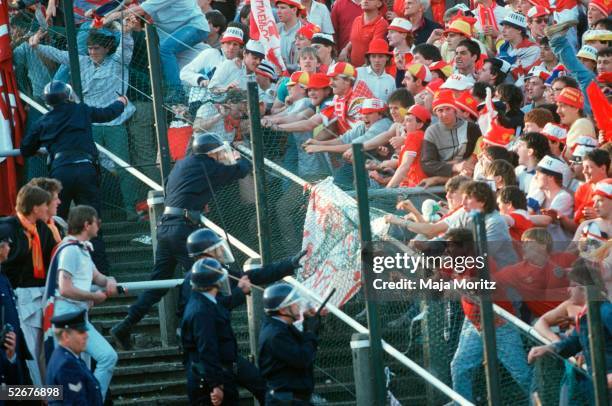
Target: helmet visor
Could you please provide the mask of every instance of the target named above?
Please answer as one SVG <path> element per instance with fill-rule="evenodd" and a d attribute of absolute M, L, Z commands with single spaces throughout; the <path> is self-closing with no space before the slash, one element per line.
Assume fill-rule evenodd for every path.
<path fill-rule="evenodd" d="M 214 153 L 217 154 L 217 161 L 227 166 L 234 165 L 236 164 L 236 159 L 235 159 L 233 150 L 228 142 L 223 142 L 222 145 L 210 151 L 210 153 Z"/>
<path fill-rule="evenodd" d="M 221 279 L 217 282 L 217 286 L 219 290 L 219 294 L 223 295 L 224 296 L 230 296 L 231 294 L 231 288 L 227 270 L 223 269 L 222 271 L 223 275 Z"/>
<path fill-rule="evenodd" d="M 235 262 L 235 259 L 229 247 L 229 245 L 225 239 L 221 239 L 219 242 L 211 246 L 203 252 L 213 257 L 223 264 L 230 264 Z"/>
<path fill-rule="evenodd" d="M 276 311 L 290 306 L 296 303 L 300 304 L 300 312 L 302 306 L 301 306 L 304 301 L 302 297 L 297 290 L 298 289 L 293 288 L 291 291 L 285 298 L 277 307 L 278 308 L 272 309 L 272 310 Z"/>

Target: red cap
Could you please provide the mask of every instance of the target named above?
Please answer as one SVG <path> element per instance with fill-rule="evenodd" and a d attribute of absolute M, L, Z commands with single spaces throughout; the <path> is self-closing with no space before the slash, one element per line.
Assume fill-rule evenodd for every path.
<path fill-rule="evenodd" d="M 388 108 L 384 101 L 376 98 L 368 98 L 363 101 L 360 108 L 360 114 L 367 114 L 377 112 L 383 112 Z"/>
<path fill-rule="evenodd" d="M 429 111 L 424 107 L 418 104 L 414 104 L 408 109 L 407 114 L 411 114 L 412 115 L 422 122 L 426 122 L 431 120 L 431 115 Z"/>
<path fill-rule="evenodd" d="M 437 94 L 436 93 L 444 82 L 445 81 L 439 78 L 437 78 L 428 83 L 428 84 L 425 89 L 425 90 L 429 92 L 433 95 Z"/>
<path fill-rule="evenodd" d="M 296 35 L 301 35 L 310 40 L 312 40 L 314 34 L 318 33 L 321 31 L 320 27 L 316 25 L 311 23 L 308 23 L 304 25 L 297 31 Z"/>
<path fill-rule="evenodd" d="M 536 6 L 531 7 L 528 12 L 527 15 L 528 18 L 537 18 L 543 16 L 547 16 L 551 14 L 551 11 L 544 7 L 540 5 L 536 5 Z"/>
<path fill-rule="evenodd" d="M 357 77 L 357 73 L 355 67 L 349 63 L 345 62 L 337 62 L 329 67 L 327 74 L 328 77 L 334 77 L 340 75 L 355 78 Z"/>
<path fill-rule="evenodd" d="M 584 98 L 580 90 L 573 88 L 569 87 L 565 87 L 557 97 L 556 100 L 557 103 L 561 103 L 580 109 L 584 109 Z"/>
<path fill-rule="evenodd" d="M 392 55 L 393 53 L 389 50 L 389 46 L 387 42 L 383 39 L 381 38 L 376 38 L 370 42 L 368 50 L 365 55 L 373 54 L 377 54 Z"/>
<path fill-rule="evenodd" d="M 612 178 L 607 178 L 597 183 L 595 187 L 594 194 L 595 195 L 603 196 L 604 197 L 608 199 L 612 199 Z"/>
<path fill-rule="evenodd" d="M 612 1 L 610 0 L 592 0 L 589 2 L 589 6 L 592 6 L 596 8 L 600 11 L 605 15 L 609 15 L 612 11 Z"/>
<path fill-rule="evenodd" d="M 314 73 L 309 75 L 308 86 L 307 84 L 307 89 L 322 89 L 328 87 L 330 87 L 330 80 L 329 78 L 326 74 L 322 73 Z"/>
<path fill-rule="evenodd" d="M 458 98 L 454 99 L 456 104 L 459 109 L 470 114 L 476 118 L 478 117 L 478 113 L 477 109 L 478 103 L 471 93 L 469 91 L 465 91 L 460 94 Z"/>
<path fill-rule="evenodd" d="M 432 105 L 432 111 L 435 112 L 437 108 L 444 107 L 451 107 L 457 110 L 457 105 L 456 105 L 454 96 L 452 90 L 441 90 L 434 99 Z"/>
<path fill-rule="evenodd" d="M 483 138 L 483 142 L 489 145 L 499 146 L 503 147 L 507 146 L 512 139 L 515 133 L 515 129 L 506 128 L 502 126 L 498 123 L 497 118 L 491 122 L 491 126 L 489 130 Z"/>

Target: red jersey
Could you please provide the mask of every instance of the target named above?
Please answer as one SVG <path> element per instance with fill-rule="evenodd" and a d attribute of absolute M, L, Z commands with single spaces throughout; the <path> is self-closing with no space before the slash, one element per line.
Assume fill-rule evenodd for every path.
<path fill-rule="evenodd" d="M 352 0 L 336 0 L 333 4 L 331 11 L 331 18 L 335 33 L 337 48 L 339 52 L 343 49 L 350 40 L 351 29 L 353 21 L 363 12 L 359 3 Z"/>
<path fill-rule="evenodd" d="M 380 15 L 370 23 L 365 24 L 363 14 L 353 20 L 350 36 L 351 48 L 350 58 L 350 63 L 356 67 L 362 67 L 365 63 L 365 55 L 371 41 L 376 38 L 387 39 L 385 38 L 388 25 L 387 21 Z"/>
<path fill-rule="evenodd" d="M 422 145 L 424 137 L 424 131 L 416 131 L 407 134 L 404 144 L 400 150 L 399 159 L 399 166 L 402 164 L 405 154 L 408 154 L 408 156 L 415 157 L 405 177 L 400 184 L 401 187 L 413 187 L 418 185 L 423 179 L 427 178 L 427 176 L 423 171 L 420 164 Z"/>
<path fill-rule="evenodd" d="M 527 212 L 519 209 L 512 212 L 508 215 L 514 220 L 514 225 L 508 229 L 511 237 L 513 241 L 521 241 L 522 236 L 525 231 L 535 226 L 531 220 Z"/>
<path fill-rule="evenodd" d="M 577 225 L 584 220 L 583 209 L 586 207 L 593 207 L 593 195 L 595 183 L 588 182 L 579 186 L 575 193 L 574 198 L 574 221 Z"/>
<path fill-rule="evenodd" d="M 523 299 L 523 301 L 535 316 L 539 317 L 557 306 L 568 297 L 567 288 L 569 284 L 565 269 L 575 260 L 575 256 L 562 252 L 550 253 L 550 260 L 541 268 L 526 261 L 522 261 L 516 264 L 505 267 L 496 274 L 497 288 L 504 290 L 510 287 L 516 289 Z"/>

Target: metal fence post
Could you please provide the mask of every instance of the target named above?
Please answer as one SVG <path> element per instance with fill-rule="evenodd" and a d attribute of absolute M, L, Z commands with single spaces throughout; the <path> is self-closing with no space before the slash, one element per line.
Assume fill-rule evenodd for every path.
<path fill-rule="evenodd" d="M 73 0 L 62 0 L 62 5 L 65 22 L 67 45 L 69 56 L 69 64 L 72 88 L 82 102 L 83 101 L 82 92 L 78 48 L 76 36 L 76 30 L 74 22 Z"/>
<path fill-rule="evenodd" d="M 587 296 L 587 315 L 589 338 L 589 342 L 595 401 L 596 406 L 605 406 L 609 405 L 606 370 L 606 359 L 605 346 L 600 309 L 602 297 L 600 290 L 597 286 L 587 286 L 586 292 Z"/>
<path fill-rule="evenodd" d="M 178 327 L 177 310 L 178 292 L 176 287 L 170 289 L 166 295 L 161 300 L 159 304 L 160 333 L 162 346 L 166 347 L 175 345 L 177 341 L 176 336 L 176 328 Z M 149 208 L 150 227 L 153 251 L 155 256 L 157 245 L 156 231 L 158 221 L 162 214 L 164 209 L 164 196 L 162 191 L 153 190 L 148 193 L 147 203 Z"/>
<path fill-rule="evenodd" d="M 369 335 L 364 333 L 354 333 L 351 338 L 352 361 L 356 393 L 356 402 L 357 406 L 368 406 L 374 404 L 374 397 L 375 389 L 371 378 L 370 361 L 370 344 Z"/>
<path fill-rule="evenodd" d="M 380 321 L 378 311 L 378 304 L 376 300 L 376 291 L 372 289 L 371 273 L 365 268 L 371 265 L 371 253 L 368 247 L 372 243 L 367 184 L 367 179 L 363 149 L 363 144 L 353 144 L 353 164 L 359 216 L 359 231 L 361 243 L 362 275 L 363 288 L 366 301 L 366 309 L 370 343 L 371 347 L 370 354 L 370 377 L 373 381 L 374 392 L 372 405 L 384 405 L 386 401 L 386 396 Z"/>
<path fill-rule="evenodd" d="M 264 149 L 263 134 L 260 121 L 258 86 L 256 82 L 250 81 L 247 86 L 248 106 L 249 110 L 251 139 L 253 156 L 253 174 L 255 186 L 256 216 L 257 216 L 258 236 L 261 260 L 262 265 L 266 265 L 272 262 L 271 253 L 269 219 L 267 200 L 267 187 L 264 160 Z M 257 358 L 259 332 L 263 316 L 262 294 L 253 290 L 249 302 L 251 306 L 248 313 L 249 319 L 249 332 L 251 348 L 251 353 Z"/>
<path fill-rule="evenodd" d="M 494 406 L 501 404 L 501 396 L 499 384 L 498 367 L 496 349 L 496 334 L 494 320 L 493 305 L 490 292 L 483 290 L 480 296 L 480 306 L 485 369 L 487 384 L 488 400 L 488 404 Z M 475 213 L 472 215 L 473 223 L 473 231 L 475 242 L 475 255 L 482 257 L 487 257 L 488 255 L 486 231 L 484 213 Z M 484 261 L 485 266 L 480 271 L 479 277 L 485 280 L 490 280 L 488 261 Z"/>
<path fill-rule="evenodd" d="M 171 169 L 171 164 L 167 133 L 166 113 L 163 103 L 162 74 L 157 31 L 153 25 L 146 23 L 145 27 L 147 51 L 149 66 L 153 106 L 156 136 L 158 145 L 158 153 L 160 161 L 161 184 L 164 185 Z"/>

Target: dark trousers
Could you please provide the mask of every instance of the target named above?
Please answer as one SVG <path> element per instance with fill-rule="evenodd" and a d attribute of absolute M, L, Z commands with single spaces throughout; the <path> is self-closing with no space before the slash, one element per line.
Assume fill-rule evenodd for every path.
<path fill-rule="evenodd" d="M 173 279 L 177 264 L 181 266 L 185 272 L 190 270 L 194 260 L 188 256 L 186 245 L 187 237 L 197 228 L 184 222 L 169 224 L 162 223 L 157 230 L 157 247 L 155 253 L 155 263 L 149 280 L 156 280 Z M 146 291 L 140 294 L 136 302 L 128 309 L 128 319 L 133 324 L 138 323 L 149 311 L 154 304 L 159 302 L 168 290 L 157 289 Z"/>
<path fill-rule="evenodd" d="M 269 390 L 266 394 L 265 402 L 265 406 L 309 406 L 311 405 L 310 401 L 299 399 L 295 399 L 291 392 L 281 392 L 272 394 Z"/>
<path fill-rule="evenodd" d="M 212 388 L 207 385 L 205 381 L 194 375 L 194 374 L 191 368 L 191 361 L 186 364 L 187 370 L 187 389 L 190 405 L 195 405 L 199 406 L 204 405 L 212 405 L 210 395 Z M 239 404 L 239 393 L 232 376 L 228 373 L 223 383 L 223 400 L 222 405 L 227 406 L 235 406 Z"/>
<path fill-rule="evenodd" d="M 77 205 L 89 205 L 96 209 L 100 218 L 101 216 L 101 203 L 98 174 L 92 163 L 79 163 L 66 165 L 51 169 L 50 176 L 58 180 L 62 183 L 62 190 L 59 195 L 61 202 L 58 208 L 58 215 L 67 220 L 71 203 L 73 202 Z M 98 270 L 103 273 L 108 273 L 109 265 L 105 250 L 105 246 L 102 237 L 102 231 L 100 230 L 97 238 L 91 240 L 95 251 L 92 254 L 92 258 Z"/>
<path fill-rule="evenodd" d="M 260 405 L 264 405 L 265 401 L 266 389 L 265 381 L 261 375 L 259 369 L 252 363 L 242 356 L 238 356 L 237 361 L 237 373 L 235 379 L 236 383 L 249 391 L 258 401 Z"/>

